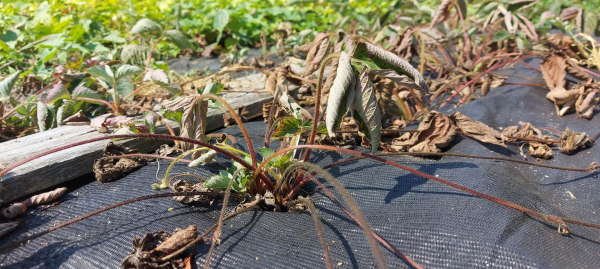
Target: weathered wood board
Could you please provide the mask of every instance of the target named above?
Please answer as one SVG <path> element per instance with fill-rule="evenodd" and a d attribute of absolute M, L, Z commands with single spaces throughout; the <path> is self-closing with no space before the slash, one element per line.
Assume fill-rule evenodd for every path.
<path fill-rule="evenodd" d="M 87 174 L 91 173 L 94 161 L 102 156 L 102 151 L 109 140 L 104 140 L 76 147 L 48 155 L 27 163 L 10 172 L 5 176 L 0 181 L 5 190 L 0 196 L 3 204 L 27 195 L 65 182 Z M 48 150 L 80 141 L 101 137 L 107 135 L 98 132 L 90 126 L 62 126 L 57 128 L 9 141 L 0 144 L 0 164 L 6 166 Z M 262 104 L 272 100 L 271 94 L 243 93 L 227 93 L 222 96 L 234 109 L 244 106 L 249 115 L 256 115 L 262 113 Z M 138 149 L 143 152 L 149 152 L 153 151 L 166 141 L 138 140 L 131 139 L 118 141 L 119 144 Z M 207 131 L 212 131 L 224 127 L 223 110 L 209 109 L 208 116 Z M 158 126 L 156 133 L 168 133 L 166 126 Z M 178 123 L 170 122 L 169 124 L 178 132 L 179 128 Z M 254 75 L 238 79 L 246 81 L 254 79 L 256 82 L 257 77 L 247 78 Z M 261 81 L 264 85 L 264 77 Z"/>

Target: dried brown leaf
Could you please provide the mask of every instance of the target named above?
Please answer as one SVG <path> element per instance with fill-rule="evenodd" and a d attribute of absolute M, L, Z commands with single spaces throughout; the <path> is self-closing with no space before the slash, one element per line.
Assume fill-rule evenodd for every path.
<path fill-rule="evenodd" d="M 569 58 L 574 58 L 580 60 L 586 60 L 588 54 L 585 50 L 573 37 L 558 33 L 550 36 L 547 40 L 546 44 L 550 47 L 561 52 L 566 53 Z"/>
<path fill-rule="evenodd" d="M 208 101 L 206 100 L 199 100 L 196 104 L 194 111 L 194 115 L 193 122 L 195 126 L 193 139 L 200 141 L 204 141 L 205 134 L 207 121 Z M 193 153 L 192 158 L 194 159 L 198 158 L 202 152 L 198 151 Z M 193 149 L 197 149 L 203 147 L 194 143 Z"/>
<path fill-rule="evenodd" d="M 567 66 L 565 57 L 558 54 L 553 53 L 546 57 L 544 59 L 540 64 L 540 68 L 544 79 L 550 91 L 552 91 L 557 88 L 561 88 L 564 90 L 565 85 L 566 81 L 566 66 Z"/>
<path fill-rule="evenodd" d="M 458 128 L 461 130 L 463 134 L 469 137 L 485 143 L 489 143 L 501 146 L 506 148 L 505 142 L 507 138 L 499 132 L 485 124 L 481 122 L 472 120 L 472 119 L 457 111 L 450 116 Z"/>
<path fill-rule="evenodd" d="M 269 92 L 274 96 L 275 96 L 277 83 L 277 72 L 274 70 L 272 70 L 272 71 L 268 73 L 267 79 L 265 81 L 265 89 Z"/>
<path fill-rule="evenodd" d="M 560 139 L 560 145 L 559 147 L 560 151 L 569 154 L 574 153 L 578 149 L 584 147 L 590 147 L 593 143 L 585 133 L 579 133 L 573 132 L 568 126 L 563 133 Z"/>
<path fill-rule="evenodd" d="M 26 212 L 27 208 L 48 203 L 56 199 L 61 196 L 65 193 L 67 189 L 65 187 L 61 187 L 51 191 L 32 196 L 28 199 L 24 200 L 23 202 L 15 203 L 7 207 L 0 210 L 0 213 L 6 218 L 13 218 L 25 212 Z"/>
<path fill-rule="evenodd" d="M 190 225 L 187 229 L 183 230 L 177 230 L 169 237 L 157 246 L 153 251 L 155 253 L 162 256 L 168 255 L 185 246 L 195 239 L 198 229 L 196 225 Z"/>
<path fill-rule="evenodd" d="M 578 65 L 573 59 L 569 58 L 567 60 L 567 70 L 566 68 L 567 73 L 573 76 L 578 79 L 582 80 L 583 81 L 588 81 L 594 79 L 589 74 L 585 72 L 583 68 Z"/>
<path fill-rule="evenodd" d="M 322 60 L 329 50 L 329 39 L 327 38 L 322 41 L 319 47 L 317 52 L 310 62 L 309 62 L 307 58 L 306 67 L 306 69 L 304 75 L 307 76 L 319 69 Z"/>
<path fill-rule="evenodd" d="M 185 230 L 177 231 L 171 236 L 165 231 L 144 234 L 143 238 L 133 237 L 133 252 L 126 257 L 122 262 L 122 268 L 127 269 L 155 269 L 178 268 L 184 268 L 186 265 L 186 258 L 180 255 L 168 261 L 161 261 L 162 258 L 186 245 L 196 238 L 197 226 L 191 225 Z"/>
<path fill-rule="evenodd" d="M 328 39 L 329 34 L 327 33 L 320 33 L 315 36 L 315 37 L 308 50 L 306 60 L 306 67 L 307 67 L 306 71 L 308 71 L 308 67 L 314 62 L 314 59 L 317 55 L 323 44 L 328 44 L 329 37 Z M 305 75 L 312 73 L 305 72 Z"/>
<path fill-rule="evenodd" d="M 539 37 L 536 31 L 535 26 L 533 23 L 524 16 L 518 13 L 518 17 L 524 22 L 519 24 L 520 29 L 526 34 L 527 38 L 528 36 L 532 41 L 536 42 L 539 41 Z"/>
<path fill-rule="evenodd" d="M 481 87 L 481 93 L 484 98 L 489 92 L 491 88 L 491 86 L 493 79 L 491 75 L 488 75 L 488 76 L 484 82 L 483 83 Z"/>
<path fill-rule="evenodd" d="M 557 15 L 549 11 L 544 11 L 540 16 L 540 23 L 542 23 L 542 24 L 549 19 L 555 18 L 556 16 Z"/>
<path fill-rule="evenodd" d="M 418 132 L 413 132 L 407 133 L 393 140 L 392 145 L 395 149 L 404 151 L 408 149 L 409 152 L 437 152 L 449 145 L 456 135 L 456 127 L 450 118 L 447 116 L 435 111 L 430 111 L 424 118 L 419 125 Z"/>
<path fill-rule="evenodd" d="M 593 109 L 599 101 L 597 97 L 598 89 L 586 89 L 582 84 L 580 87 L 580 93 L 577 100 L 575 105 L 576 111 L 579 116 L 583 118 L 590 119 L 593 115 Z"/>
<path fill-rule="evenodd" d="M 397 85 L 412 88 L 418 90 L 419 92 L 423 92 L 425 90 L 415 83 L 416 82 L 405 75 L 401 75 L 396 72 L 396 71 L 389 69 L 381 69 L 379 70 L 370 70 L 370 72 L 378 76 L 387 78 L 397 84 Z M 388 88 L 390 87 L 385 87 Z"/>
<path fill-rule="evenodd" d="M 504 130 L 500 133 L 506 137 L 508 136 L 522 138 L 530 138 L 541 139 L 542 135 L 541 130 L 535 127 L 531 124 L 527 122 L 519 122 L 520 126 L 511 126 L 504 129 Z M 510 138 L 505 141 L 512 142 L 517 141 L 516 139 Z"/>
<path fill-rule="evenodd" d="M 578 89 L 565 90 L 564 88 L 555 88 L 546 94 L 546 98 L 554 102 L 558 116 L 562 116 L 575 105 L 576 100 L 580 92 Z"/>
<path fill-rule="evenodd" d="M 438 8 L 435 13 L 430 24 L 430 29 L 431 29 L 436 25 L 442 22 L 446 19 L 447 19 L 449 12 L 452 6 L 449 5 L 453 2 L 450 0 L 444 0 L 438 7 Z"/>
<path fill-rule="evenodd" d="M 147 163 L 151 159 L 140 157 L 118 158 L 109 158 L 106 156 L 117 156 L 127 154 L 139 153 L 137 150 L 114 144 L 111 141 L 105 148 L 103 152 L 103 157 L 94 162 L 93 170 L 96 178 L 99 181 L 105 183 L 121 177 L 139 168 Z"/>
<path fill-rule="evenodd" d="M 559 17 L 561 21 L 564 21 L 575 18 L 578 31 L 578 32 L 582 32 L 583 11 L 581 8 L 575 7 L 571 7 L 563 9 Z"/>
<path fill-rule="evenodd" d="M 533 157 L 544 159 L 548 159 L 552 158 L 553 154 L 553 153 L 550 147 L 546 144 L 535 142 L 530 142 L 529 145 L 529 154 Z"/>
<path fill-rule="evenodd" d="M 182 180 L 174 181 L 173 188 L 174 192 L 210 192 L 211 190 L 204 187 L 203 182 L 199 183 L 193 183 L 186 181 Z M 181 203 L 186 204 L 198 203 L 205 204 L 210 204 L 212 201 L 212 197 L 204 195 L 195 195 L 191 196 L 179 196 L 173 197 L 174 200 Z"/>

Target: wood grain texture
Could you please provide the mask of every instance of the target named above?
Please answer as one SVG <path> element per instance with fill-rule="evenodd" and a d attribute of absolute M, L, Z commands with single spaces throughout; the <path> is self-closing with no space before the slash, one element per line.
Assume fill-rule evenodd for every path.
<path fill-rule="evenodd" d="M 24 196 L 49 188 L 84 175 L 91 173 L 94 161 L 102 156 L 102 151 L 109 140 L 91 143 L 48 155 L 25 164 L 10 172 L 0 180 L 5 190 L 0 196 L 3 204 Z M 84 140 L 105 136 L 89 126 L 62 126 L 57 128 L 9 141 L 0 144 L 0 165 L 7 166 L 39 153 Z M 244 93 L 229 93 L 222 95 L 234 109 L 244 106 L 249 115 L 261 114 L 263 103 L 272 101 L 272 96 L 268 94 Z M 152 152 L 166 141 L 129 139 L 115 142 L 125 146 L 138 149 L 142 152 Z M 224 126 L 223 111 L 216 109 L 209 109 L 208 113 L 207 132 L 216 130 Z M 166 126 L 157 126 L 155 133 L 168 133 Z M 174 122 L 168 122 L 178 135 L 180 126 Z"/>

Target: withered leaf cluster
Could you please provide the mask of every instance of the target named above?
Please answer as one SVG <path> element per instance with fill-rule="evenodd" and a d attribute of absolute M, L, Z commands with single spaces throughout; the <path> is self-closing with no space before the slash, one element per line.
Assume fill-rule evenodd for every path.
<path fill-rule="evenodd" d="M 600 83 L 583 69 L 579 64 L 584 58 L 587 52 L 571 37 L 560 34 L 554 34 L 548 39 L 547 43 L 552 50 L 548 53 L 540 64 L 540 68 L 544 79 L 550 91 L 545 96 L 554 103 L 558 115 L 563 116 L 568 112 L 574 110 L 580 117 L 590 119 L 593 115 L 593 107 L 598 103 L 599 99 L 597 94 L 600 89 Z M 567 80 L 567 74 L 572 75 L 576 80 Z"/>
<path fill-rule="evenodd" d="M 122 262 L 122 269 L 164 269 L 185 268 L 185 260 L 180 255 L 170 260 L 164 261 L 161 258 L 171 254 L 185 246 L 196 239 L 198 228 L 194 225 L 190 225 L 187 229 L 181 230 L 176 230 L 171 236 L 168 232 L 160 231 L 162 232 L 147 233 L 141 238 L 133 236 L 133 252 L 127 256 Z"/>
<path fill-rule="evenodd" d="M 573 132 L 570 128 L 566 128 L 563 133 L 560 139 L 560 148 L 559 146 L 560 151 L 569 154 L 573 153 L 577 150 L 584 147 L 588 147 L 592 145 L 593 141 L 584 133 L 579 133 Z"/>
<path fill-rule="evenodd" d="M 1 209 L 0 212 L 1 215 L 6 218 L 13 218 L 25 212 L 29 208 L 51 202 L 57 199 L 65 193 L 67 189 L 65 187 L 61 187 L 51 191 L 35 195 L 21 202 L 14 203 L 7 207 Z"/>
<path fill-rule="evenodd" d="M 116 156 L 139 153 L 137 149 L 132 149 L 109 142 L 103 151 L 103 157 L 94 162 L 93 171 L 97 180 L 104 183 L 120 178 L 129 173 L 145 165 L 151 159 L 143 157 L 110 158 L 109 156 Z"/>
<path fill-rule="evenodd" d="M 418 132 L 409 132 L 393 140 L 392 144 L 390 147 L 396 151 L 421 152 L 439 152 L 451 143 L 457 133 L 457 129 L 456 126 L 449 117 L 441 113 L 434 111 L 430 111 L 420 123 L 418 128 Z"/>
<path fill-rule="evenodd" d="M 535 127 L 531 124 L 527 122 L 520 122 L 520 126 L 510 126 L 504 129 L 501 133 L 505 136 L 508 137 L 508 141 L 513 142 L 517 141 L 517 138 L 535 139 L 539 140 L 550 139 L 550 137 L 544 136 L 543 138 L 541 130 Z M 553 154 L 552 150 L 548 144 L 549 143 L 545 143 L 533 141 L 526 141 L 529 145 L 528 149 L 531 156 L 537 158 L 544 159 L 548 159 L 552 158 Z"/>
<path fill-rule="evenodd" d="M 204 187 L 203 182 L 199 183 L 193 183 L 186 181 L 182 180 L 178 180 L 173 183 L 173 190 L 176 192 L 211 192 L 211 190 Z M 214 196 L 202 195 L 189 195 L 187 196 L 177 196 L 173 197 L 174 200 L 184 204 L 200 203 L 203 204 L 210 204 L 213 202 Z"/>
<path fill-rule="evenodd" d="M 457 111 L 450 116 L 454 122 L 464 135 L 485 143 L 495 144 L 506 148 L 505 142 L 507 139 L 505 136 L 494 129 L 483 123 L 478 121 L 473 120 L 461 113 Z"/>

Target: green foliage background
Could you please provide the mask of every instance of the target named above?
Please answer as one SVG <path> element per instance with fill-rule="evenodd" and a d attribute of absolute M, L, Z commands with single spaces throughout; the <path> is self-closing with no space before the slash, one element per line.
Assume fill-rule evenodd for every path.
<path fill-rule="evenodd" d="M 210 44 L 218 40 L 219 32 L 215 27 L 215 19 L 224 13 L 229 16 L 219 45 L 226 51 L 238 48 L 259 46 L 261 31 L 264 31 L 270 44 L 277 38 L 277 28 L 281 22 L 291 22 L 294 34 L 308 29 L 318 32 L 351 27 L 361 34 L 379 30 L 382 26 L 395 21 L 410 26 L 428 22 L 442 0 L 411 1 L 359 0 L 341 1 L 319 0 L 165 0 L 96 0 L 10 1 L 0 3 L 0 65 L 15 60 L 19 69 L 30 69 L 39 77 L 44 78 L 43 70 L 48 66 L 70 62 L 76 63 L 91 56 L 109 52 L 137 41 L 127 34 L 136 21 L 142 18 L 148 18 L 161 24 L 164 29 L 179 29 L 191 39 L 195 52 L 203 49 L 194 41 L 194 37 L 202 37 Z M 549 10 L 558 15 L 563 8 L 574 6 L 583 7 L 587 14 L 598 14 L 600 7 L 595 0 L 579 1 L 557 0 L 543 0 L 526 14 L 535 23 L 541 13 Z M 469 1 L 468 19 L 486 19 L 485 7 L 494 1 Z M 181 50 L 169 42 L 162 42 L 157 46 L 158 60 L 178 56 Z M 5 74 L 14 70 L 0 70 Z"/>

